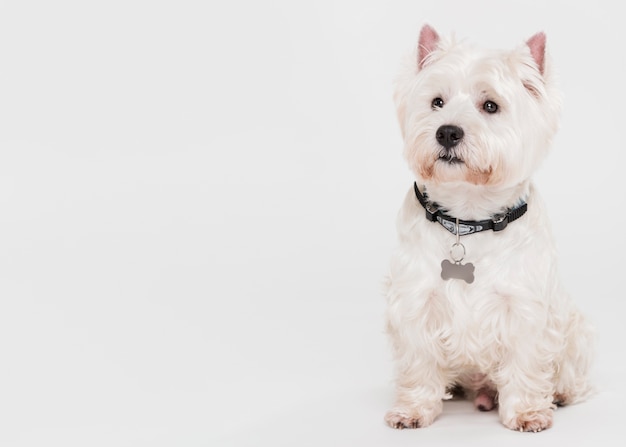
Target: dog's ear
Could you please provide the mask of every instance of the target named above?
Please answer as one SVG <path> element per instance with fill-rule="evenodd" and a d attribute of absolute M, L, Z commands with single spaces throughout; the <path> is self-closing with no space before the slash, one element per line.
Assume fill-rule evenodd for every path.
<path fill-rule="evenodd" d="M 427 62 L 428 56 L 437 48 L 440 38 L 438 34 L 432 27 L 426 24 L 422 28 L 419 36 L 418 49 L 418 69 L 422 69 Z"/>
<path fill-rule="evenodd" d="M 538 32 L 529 39 L 528 39 L 526 43 L 530 50 L 530 52 L 538 68 L 539 71 L 543 76 L 545 67 L 545 58 L 546 36 L 544 32 Z"/>

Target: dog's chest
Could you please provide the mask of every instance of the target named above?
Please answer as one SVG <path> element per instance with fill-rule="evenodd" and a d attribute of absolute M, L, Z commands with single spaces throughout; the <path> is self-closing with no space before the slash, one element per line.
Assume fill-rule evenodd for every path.
<path fill-rule="evenodd" d="M 511 303 L 495 292 L 493 288 L 486 287 L 479 278 L 475 284 L 462 284 L 460 280 L 450 280 L 444 284 L 439 284 L 432 292 L 433 299 L 426 303 L 423 309 L 424 315 L 433 316 L 437 315 L 438 321 L 431 326 L 438 325 L 437 332 L 434 338 L 441 346 L 452 368 L 463 369 L 472 368 L 487 372 L 497 360 L 494 356 L 497 346 L 497 341 L 507 338 L 507 334 L 503 332 L 509 329 L 501 323 L 512 310 Z"/>
<path fill-rule="evenodd" d="M 499 235 L 491 233 L 470 235 L 460 238 L 466 249 L 466 255 L 460 265 L 474 264 L 473 277 L 471 282 L 442 273 L 442 261 L 454 263 L 449 251 L 457 237 L 429 222 L 423 231 L 418 244 L 411 250 L 414 261 L 415 288 L 421 291 L 416 298 L 414 311 L 422 316 L 420 320 L 427 323 L 417 330 L 433 331 L 432 337 L 440 343 L 448 358 L 458 362 L 457 368 L 465 368 L 470 366 L 483 370 L 488 370 L 495 360 L 493 354 L 497 341 L 508 337 L 506 319 L 517 312 L 519 306 L 524 304 L 519 300 L 512 299 L 508 291 L 514 289 L 519 282 L 523 269 L 520 265 L 526 264 L 527 252 L 510 248 L 516 245 L 513 233 Z"/>

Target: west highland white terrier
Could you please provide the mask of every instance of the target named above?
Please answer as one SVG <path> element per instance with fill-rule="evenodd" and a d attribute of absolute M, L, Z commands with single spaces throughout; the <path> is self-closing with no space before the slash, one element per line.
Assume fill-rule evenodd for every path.
<path fill-rule="evenodd" d="M 590 327 L 566 294 L 558 277 L 555 247 L 545 207 L 531 181 L 531 176 L 546 155 L 558 126 L 560 101 L 546 47 L 546 35 L 540 32 L 512 51 L 483 50 L 455 40 L 442 38 L 427 24 L 421 30 L 417 51 L 411 55 L 396 84 L 395 101 L 404 144 L 404 155 L 416 180 L 406 197 L 398 216 L 399 246 L 392 257 L 388 280 L 386 325 L 396 362 L 396 402 L 384 419 L 393 428 L 428 427 L 442 411 L 442 401 L 461 391 L 473 401 L 476 408 L 485 412 L 497 407 L 502 424 L 513 430 L 537 432 L 551 427 L 555 407 L 580 401 L 590 393 L 588 374 L 593 344 Z"/>

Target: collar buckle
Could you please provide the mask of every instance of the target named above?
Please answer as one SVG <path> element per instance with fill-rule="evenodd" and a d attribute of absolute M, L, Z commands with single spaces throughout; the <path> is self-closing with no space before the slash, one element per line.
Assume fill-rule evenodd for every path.
<path fill-rule="evenodd" d="M 436 215 L 439 209 L 430 202 L 428 202 L 424 207 L 426 212 L 426 219 L 433 222 L 438 220 Z"/>
<path fill-rule="evenodd" d="M 493 231 L 501 231 L 505 229 L 507 227 L 509 219 L 507 214 L 498 214 L 493 216 L 492 220 L 493 224 Z"/>

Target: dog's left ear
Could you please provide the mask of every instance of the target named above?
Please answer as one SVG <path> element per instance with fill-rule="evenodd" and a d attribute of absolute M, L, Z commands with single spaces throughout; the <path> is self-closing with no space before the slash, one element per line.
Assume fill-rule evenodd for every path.
<path fill-rule="evenodd" d="M 539 72 L 543 75 L 545 66 L 545 58 L 546 36 L 544 32 L 539 32 L 528 39 L 526 43 L 530 50 L 530 52 L 538 68 Z"/>

